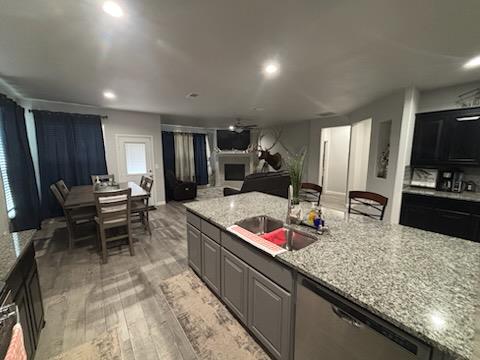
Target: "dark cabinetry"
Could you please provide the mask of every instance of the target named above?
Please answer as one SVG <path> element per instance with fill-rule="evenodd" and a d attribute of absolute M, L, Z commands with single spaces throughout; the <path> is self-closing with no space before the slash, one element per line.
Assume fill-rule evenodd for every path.
<path fill-rule="evenodd" d="M 21 323 L 24 336 L 24 342 L 28 359 L 33 359 L 39 341 L 40 333 L 44 325 L 44 312 L 37 267 L 34 254 L 33 243 L 25 250 L 7 279 L 5 287 L 3 292 L 5 297 L 8 293 L 10 298 L 18 306 L 20 322 Z"/>
<path fill-rule="evenodd" d="M 430 196 L 412 194 L 404 193 L 403 197 L 400 224 L 409 226 L 469 240 L 479 241 L 480 217 L 480 203 Z"/>
<path fill-rule="evenodd" d="M 441 166 L 480 165 L 480 141 L 478 141 L 480 134 L 480 108 L 467 109 L 417 114 L 416 118 L 411 163 L 415 166 Z"/>

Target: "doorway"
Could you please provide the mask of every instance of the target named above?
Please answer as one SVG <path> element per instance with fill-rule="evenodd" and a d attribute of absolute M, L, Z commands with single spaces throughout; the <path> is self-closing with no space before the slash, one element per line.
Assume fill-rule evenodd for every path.
<path fill-rule="evenodd" d="M 370 149 L 371 127 L 372 119 L 368 119 L 361 121 L 352 124 L 351 135 L 349 167 L 348 180 L 348 191 L 366 191 L 367 187 L 367 180 Z"/>
<path fill-rule="evenodd" d="M 321 132 L 320 149 L 320 155 L 319 174 L 320 184 L 323 188 L 322 199 L 322 204 L 327 207 L 338 209 L 343 211 L 345 208 L 345 200 L 347 189 L 347 183 L 349 160 L 349 151 L 351 130 L 351 126 L 339 126 L 335 127 L 323 128 Z"/>
<path fill-rule="evenodd" d="M 140 184 L 141 176 L 147 176 L 154 179 L 153 188 L 151 194 L 151 203 L 155 204 L 157 203 L 155 187 L 156 183 L 153 172 L 154 159 L 153 148 L 153 137 L 146 135 L 116 135 L 117 159 L 118 177 L 118 181 L 123 182 L 131 181 Z"/>

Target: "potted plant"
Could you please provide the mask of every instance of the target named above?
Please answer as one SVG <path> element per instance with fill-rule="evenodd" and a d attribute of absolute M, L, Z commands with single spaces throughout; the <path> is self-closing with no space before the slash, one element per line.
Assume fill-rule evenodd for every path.
<path fill-rule="evenodd" d="M 296 153 L 289 153 L 287 158 L 286 163 L 290 176 L 291 183 L 293 188 L 293 193 L 292 204 L 299 204 L 299 193 L 301 188 L 303 171 L 304 166 L 304 162 L 306 154 L 306 148 L 303 148 L 300 152 Z"/>

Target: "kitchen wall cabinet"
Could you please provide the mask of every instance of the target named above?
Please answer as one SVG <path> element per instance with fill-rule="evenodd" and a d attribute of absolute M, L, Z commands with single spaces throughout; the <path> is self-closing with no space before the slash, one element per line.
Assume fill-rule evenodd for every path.
<path fill-rule="evenodd" d="M 480 143 L 478 139 L 480 135 L 480 108 L 472 108 L 470 109 L 464 109 L 417 114 L 416 118 L 412 152 L 411 164 L 414 166 L 443 166 L 480 165 Z"/>
<path fill-rule="evenodd" d="M 248 303 L 248 327 L 267 348 L 274 354 L 277 359 L 288 359 L 290 348 L 290 321 L 291 313 L 290 309 L 291 295 L 267 278 L 250 267 L 248 279 L 249 292 Z"/>
<path fill-rule="evenodd" d="M 193 225 L 187 224 L 187 238 L 188 256 L 188 260 L 189 264 L 195 272 L 201 276 L 202 272 L 202 243 L 200 230 L 196 229 Z"/>
<path fill-rule="evenodd" d="M 202 241 L 202 277 L 205 282 L 217 295 L 220 295 L 221 281 L 221 268 L 220 264 L 221 258 L 221 249 L 219 244 L 218 244 L 207 236 L 203 234 L 201 235 Z"/>
<path fill-rule="evenodd" d="M 221 254 L 221 263 L 222 283 L 221 290 L 222 299 L 244 324 L 247 325 L 248 278 L 248 265 L 237 257 L 222 247 Z"/>
<path fill-rule="evenodd" d="M 400 220 L 400 224 L 447 235 L 475 241 L 479 241 L 480 217 L 480 203 L 422 195 L 403 193 L 403 199 Z"/>

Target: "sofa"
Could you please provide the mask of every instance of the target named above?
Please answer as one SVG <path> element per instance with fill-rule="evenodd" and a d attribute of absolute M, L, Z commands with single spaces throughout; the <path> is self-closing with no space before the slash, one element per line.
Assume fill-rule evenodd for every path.
<path fill-rule="evenodd" d="M 246 176 L 243 184 L 240 190 L 227 187 L 223 189 L 224 196 L 227 196 L 256 191 L 285 198 L 288 198 L 288 188 L 290 184 L 290 177 L 288 171 L 280 171 L 274 172 L 256 173 Z"/>
<path fill-rule="evenodd" d="M 197 194 L 197 185 L 193 182 L 186 182 L 178 180 L 172 170 L 167 170 L 165 174 L 166 188 L 166 192 L 167 200 L 183 201 L 188 200 L 192 200 L 196 198 Z"/>

